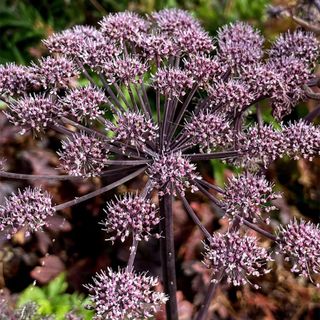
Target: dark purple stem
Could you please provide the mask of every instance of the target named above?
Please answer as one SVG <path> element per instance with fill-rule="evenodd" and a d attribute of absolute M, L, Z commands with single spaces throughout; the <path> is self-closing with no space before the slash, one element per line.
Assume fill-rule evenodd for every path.
<path fill-rule="evenodd" d="M 82 202 L 97 196 L 110 190 L 134 178 L 140 174 L 145 171 L 146 167 L 143 167 L 126 176 L 121 179 L 114 182 L 106 186 L 83 196 L 61 204 L 54 207 L 55 210 L 58 211 L 78 204 Z"/>
<path fill-rule="evenodd" d="M 241 154 L 237 151 L 227 151 L 225 152 L 219 152 L 204 154 L 184 154 L 181 156 L 187 157 L 192 161 L 210 160 L 213 159 L 224 159 L 237 157 Z"/>
<path fill-rule="evenodd" d="M 26 180 L 39 180 L 44 179 L 61 180 L 59 181 L 68 180 L 81 180 L 85 179 L 85 178 L 77 176 L 63 175 L 42 175 L 28 174 L 14 173 L 10 172 L 0 171 L 0 177 L 11 179 Z"/>
<path fill-rule="evenodd" d="M 211 184 L 208 182 L 204 180 L 195 180 L 199 183 L 205 186 L 210 189 L 217 191 L 218 193 L 222 193 L 223 195 L 224 191 L 224 190 L 218 186 Z"/>
<path fill-rule="evenodd" d="M 267 238 L 271 239 L 273 241 L 277 241 L 277 237 L 263 229 L 248 221 L 240 218 L 240 221 L 244 223 L 243 224 L 255 231 L 259 233 Z"/>
<path fill-rule="evenodd" d="M 180 108 L 180 109 L 177 116 L 176 115 L 176 119 L 174 119 L 174 123 L 172 127 L 170 127 L 170 130 L 168 139 L 170 140 L 174 134 L 178 127 L 191 101 L 195 93 L 198 88 L 198 84 L 195 84 L 189 93 L 187 97 L 184 102 Z"/>
<path fill-rule="evenodd" d="M 165 293 L 170 297 L 166 305 L 166 310 L 167 320 L 178 320 L 178 314 L 176 294 L 176 280 L 175 257 L 174 238 L 173 223 L 172 204 L 173 200 L 172 195 L 166 194 L 160 198 L 160 214 L 161 216 L 160 229 L 162 236 L 160 239 L 161 263 L 162 267 L 162 274 L 164 286 Z"/>
<path fill-rule="evenodd" d="M 128 272 L 132 272 L 133 268 L 133 266 L 135 259 L 137 251 L 139 241 L 136 238 L 134 232 L 132 236 L 133 237 L 132 244 L 130 248 L 130 255 L 128 261 L 127 268 Z"/>
<path fill-rule="evenodd" d="M 317 117 L 320 115 L 320 105 L 317 106 L 317 107 L 306 116 L 304 117 L 304 121 L 310 123 Z"/>
<path fill-rule="evenodd" d="M 192 208 L 185 197 L 183 197 L 180 193 L 179 196 L 183 203 L 189 215 L 194 222 L 200 229 L 204 234 L 209 241 L 212 237 L 208 231 L 204 226 Z"/>
<path fill-rule="evenodd" d="M 152 161 L 150 160 L 106 160 L 106 162 L 104 162 L 108 165 L 123 166 L 134 166 L 146 164 Z"/>
<path fill-rule="evenodd" d="M 120 87 L 117 83 L 112 84 L 114 85 L 114 89 L 115 88 L 117 93 L 120 97 L 124 103 L 127 107 L 129 109 L 131 109 L 131 107 L 125 96 L 122 91 Z"/>
<path fill-rule="evenodd" d="M 237 215 L 234 219 L 235 224 L 232 226 L 238 225 L 242 223 L 253 230 L 270 239 L 273 241 L 276 241 L 276 237 L 272 234 L 263 229 L 248 221 L 238 216 Z M 223 210 L 223 209 L 219 200 L 217 199 L 199 183 L 201 181 L 195 181 L 196 184 L 200 191 L 204 194 L 216 205 L 221 209 Z"/>
<path fill-rule="evenodd" d="M 203 303 L 200 308 L 199 312 L 195 319 L 196 320 L 207 320 L 208 318 L 208 311 L 212 300 L 216 292 L 217 288 L 223 277 L 225 270 L 226 269 L 222 269 L 219 274 L 218 276 L 218 280 L 214 282 L 212 278 L 209 286 Z"/>

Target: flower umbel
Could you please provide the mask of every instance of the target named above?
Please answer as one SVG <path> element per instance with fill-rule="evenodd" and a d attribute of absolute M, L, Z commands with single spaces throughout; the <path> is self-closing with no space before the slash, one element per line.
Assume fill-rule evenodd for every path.
<path fill-rule="evenodd" d="M 143 240 L 147 241 L 152 234 L 153 230 L 158 224 L 160 220 L 159 214 L 155 204 L 141 196 L 129 194 L 108 203 L 105 211 L 107 218 L 102 224 L 107 232 L 115 235 L 110 237 L 108 240 L 115 240 L 118 236 L 122 242 L 131 234 L 135 239 L 139 241 Z"/>
<path fill-rule="evenodd" d="M 51 197 L 48 192 L 44 191 L 39 188 L 32 189 L 29 187 L 22 191 L 18 190 L 18 194 L 13 194 L 6 199 L 5 204 L 0 207 L 0 230 L 8 230 L 8 236 L 9 238 L 23 227 L 27 236 L 32 232 L 41 230 L 46 224 L 46 219 L 54 214 L 55 211 L 52 205 Z"/>
<path fill-rule="evenodd" d="M 293 264 L 291 271 L 300 275 L 309 278 L 313 283 L 312 274 L 320 274 L 320 231 L 319 226 L 303 220 L 299 221 L 295 219 L 288 224 L 288 225 L 280 227 L 278 233 L 277 240 L 279 247 L 279 252 L 284 255 L 286 260 L 292 262 Z M 316 285 L 320 288 L 320 283 Z"/>
<path fill-rule="evenodd" d="M 106 98 L 104 93 L 101 89 L 89 86 L 85 87 L 79 88 L 74 89 L 67 93 L 65 97 L 61 99 L 61 103 L 69 114 L 74 117 L 79 121 L 86 120 L 95 120 L 104 113 L 99 107 L 106 103 Z"/>
<path fill-rule="evenodd" d="M 93 280 L 93 284 L 86 285 L 90 292 L 91 299 L 94 304 L 94 308 L 96 312 L 94 319 L 117 320 L 122 320 L 129 319 L 136 320 L 152 318 L 161 305 L 167 301 L 165 294 L 158 292 L 152 290 L 158 283 L 157 278 L 151 277 L 144 273 L 139 274 L 120 269 L 117 273 L 108 268 L 107 272 L 98 273 Z"/>
<path fill-rule="evenodd" d="M 226 212 L 226 214 L 233 218 L 236 217 L 247 219 L 255 223 L 259 220 L 265 220 L 262 216 L 263 211 L 267 213 L 273 210 L 277 210 L 275 206 L 271 204 L 271 201 L 280 197 L 280 194 L 272 192 L 272 186 L 264 177 L 260 177 L 256 174 L 246 173 L 241 175 L 232 177 L 225 187 L 223 208 Z"/>
<path fill-rule="evenodd" d="M 217 275 L 222 269 L 224 270 L 229 284 L 236 286 L 244 285 L 248 283 L 251 283 L 248 277 L 259 277 L 271 271 L 267 267 L 267 262 L 272 260 L 270 255 L 265 248 L 258 246 L 256 238 L 251 236 L 243 236 L 238 232 L 231 232 L 231 231 L 225 234 L 216 233 L 211 237 L 209 244 L 205 244 L 204 263 L 212 271 L 213 275 Z M 255 287 L 260 288 L 256 284 Z M 219 281 L 216 279 L 212 281 Z"/>
<path fill-rule="evenodd" d="M 86 177 L 99 175 L 105 167 L 107 163 L 108 157 L 108 149 L 106 149 L 106 145 L 100 139 L 93 135 L 90 135 L 84 132 L 74 134 L 62 143 L 62 150 L 57 154 L 60 156 L 60 160 L 62 168 L 71 175 L 78 176 L 82 176 Z"/>
<path fill-rule="evenodd" d="M 148 173 L 151 180 L 157 188 L 161 189 L 160 196 L 166 193 L 176 195 L 177 191 L 184 195 L 186 190 L 190 188 L 193 193 L 198 190 L 197 186 L 193 182 L 194 179 L 201 179 L 201 176 L 198 175 L 196 171 L 196 166 L 190 162 L 187 158 L 185 158 L 179 153 L 176 154 L 172 153 L 173 154 L 159 156 L 149 168 Z"/>
<path fill-rule="evenodd" d="M 6 114 L 8 118 L 13 124 L 22 128 L 20 132 L 23 134 L 28 130 L 32 130 L 35 134 L 45 130 L 48 126 L 56 124 L 56 122 L 64 113 L 61 106 L 58 102 L 54 101 L 53 97 L 48 96 L 44 95 L 36 95 L 23 98 L 11 104 L 9 110 Z"/>

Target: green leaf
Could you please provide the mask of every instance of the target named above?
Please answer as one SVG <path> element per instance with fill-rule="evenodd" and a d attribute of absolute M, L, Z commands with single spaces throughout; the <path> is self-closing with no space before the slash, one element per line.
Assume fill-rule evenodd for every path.
<path fill-rule="evenodd" d="M 35 302 L 46 298 L 46 296 L 42 289 L 33 285 L 28 287 L 20 294 L 17 304 L 17 306 L 21 306 L 25 304 L 30 301 L 35 301 Z"/>
<path fill-rule="evenodd" d="M 65 280 L 65 274 L 63 273 L 59 274 L 54 280 L 50 282 L 46 290 L 48 298 L 52 298 L 61 294 L 65 292 L 68 286 Z"/>

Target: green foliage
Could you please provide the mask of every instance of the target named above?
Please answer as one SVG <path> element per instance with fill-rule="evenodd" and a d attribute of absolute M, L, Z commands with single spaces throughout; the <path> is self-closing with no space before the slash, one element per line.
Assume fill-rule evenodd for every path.
<path fill-rule="evenodd" d="M 241 20 L 250 21 L 260 27 L 265 17 L 264 13 L 266 7 L 270 2 L 270 0 L 254 0 L 256 1 L 248 0 L 210 0 L 212 1 L 204 0 L 181 1 L 183 8 L 193 11 L 198 18 L 202 21 L 206 29 L 215 35 L 217 28 L 231 21 Z"/>
<path fill-rule="evenodd" d="M 65 274 L 62 273 L 47 285 L 43 287 L 40 287 L 32 285 L 28 287 L 20 294 L 17 307 L 21 307 L 29 302 L 35 302 L 39 306 L 38 313 L 44 316 L 53 316 L 57 320 L 63 320 L 68 312 L 73 311 L 77 314 L 83 316 L 84 320 L 88 320 L 92 319 L 92 311 L 85 310 L 84 306 L 89 303 L 88 298 L 81 294 L 75 293 L 70 294 L 66 292 L 68 285 L 65 278 Z"/>
<path fill-rule="evenodd" d="M 75 0 L 71 1 L 57 0 L 52 1 L 42 0 L 33 1 L 23 0 L 2 0 L 0 3 L 0 32 L 1 36 L 0 51 L 0 63 L 11 61 L 15 61 L 24 64 L 28 62 L 32 56 L 41 55 L 41 48 L 39 47 L 42 39 L 46 37 L 55 30 L 60 30 L 75 24 L 83 23 L 85 19 L 85 0 Z M 33 48 L 33 52 L 30 52 L 30 48 Z"/>

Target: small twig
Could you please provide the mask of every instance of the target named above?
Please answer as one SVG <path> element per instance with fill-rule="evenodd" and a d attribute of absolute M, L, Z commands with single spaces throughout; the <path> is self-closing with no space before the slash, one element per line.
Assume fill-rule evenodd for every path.
<path fill-rule="evenodd" d="M 76 63 L 77 63 L 86 79 L 95 87 L 97 86 L 97 85 L 94 80 L 89 74 L 85 67 L 80 61 L 79 59 L 76 59 Z"/>
<path fill-rule="evenodd" d="M 261 104 L 258 102 L 256 105 L 256 113 L 258 122 L 258 126 L 259 130 L 261 130 L 263 126 L 263 120 L 262 113 Z"/>
<path fill-rule="evenodd" d="M 52 129 L 60 133 L 64 134 L 68 136 L 70 136 L 74 134 L 75 133 L 67 129 L 63 126 L 57 123 L 55 124 L 53 124 L 49 126 Z"/>
<path fill-rule="evenodd" d="M 197 186 L 201 192 L 205 194 L 209 199 L 210 200 L 216 205 L 220 208 L 221 208 L 221 202 L 213 195 L 201 185 L 198 181 L 199 180 L 196 180 L 194 181 Z"/>
<path fill-rule="evenodd" d="M 245 219 L 243 219 L 240 217 L 241 222 L 243 222 L 243 224 L 255 231 L 259 233 L 267 238 L 271 239 L 272 241 L 276 241 L 277 239 L 277 237 L 263 229 L 250 222 Z"/>
<path fill-rule="evenodd" d="M 128 109 L 132 109 L 131 105 L 130 105 L 121 89 L 119 85 L 116 82 L 113 84 L 115 88 L 118 95 L 120 96 L 124 103 L 127 107 Z"/>
<path fill-rule="evenodd" d="M 224 192 L 224 190 L 218 186 L 211 184 L 208 182 L 204 180 L 195 180 L 199 183 L 205 186 L 210 189 L 212 189 L 218 192 L 223 194 Z"/>
<path fill-rule="evenodd" d="M 137 251 L 139 241 L 136 238 L 134 233 L 133 232 L 132 237 L 133 237 L 132 244 L 130 248 L 130 255 L 128 260 L 127 267 L 128 272 L 132 272 L 133 268 L 133 266 L 135 259 Z"/>
<path fill-rule="evenodd" d="M 136 177 L 145 171 L 146 167 L 143 167 L 124 177 L 104 187 L 92 192 L 80 197 L 76 198 L 72 200 L 61 204 L 54 207 L 55 210 L 58 211 L 78 204 L 92 198 L 97 196 L 110 190 Z"/>
<path fill-rule="evenodd" d="M 126 111 L 118 99 L 115 94 L 110 87 L 103 76 L 103 75 L 100 74 L 99 76 L 102 83 L 106 92 L 108 93 L 113 102 L 120 110 L 124 112 Z"/>
<path fill-rule="evenodd" d="M 317 117 L 320 115 L 320 105 L 317 106 L 317 107 L 306 116 L 304 117 L 304 121 L 310 123 Z"/>
<path fill-rule="evenodd" d="M 150 115 L 150 118 L 152 118 L 152 112 L 149 100 L 147 94 L 144 83 L 142 81 L 141 86 L 143 95 L 143 99 L 148 111 Z"/>
<path fill-rule="evenodd" d="M 223 277 L 225 270 L 225 268 L 223 268 L 220 272 L 216 281 L 212 281 L 215 280 L 212 278 L 209 286 L 203 303 L 200 308 L 199 312 L 195 319 L 196 320 L 207 320 L 208 314 L 207 314 L 212 300 L 221 281 Z"/>
<path fill-rule="evenodd" d="M 305 91 L 306 96 L 311 99 L 316 100 L 320 100 L 320 93 L 316 93 L 311 90 L 307 85 L 304 85 L 303 87 Z"/>
<path fill-rule="evenodd" d="M 297 23 L 303 27 L 317 34 L 318 36 L 320 33 L 320 28 L 313 25 L 312 25 L 306 21 L 294 15 L 292 15 L 292 19 Z"/>
<path fill-rule="evenodd" d="M 153 187 L 153 184 L 151 180 L 152 179 L 148 179 L 148 180 L 145 186 L 140 195 L 142 196 L 140 197 L 148 198 L 149 196 L 152 191 Z"/>
<path fill-rule="evenodd" d="M 138 89 L 137 85 L 134 85 L 135 91 L 139 100 L 141 108 L 143 111 L 147 119 L 152 119 L 152 114 L 150 109 L 149 111 L 142 96 L 140 93 L 139 89 Z"/>
<path fill-rule="evenodd" d="M 67 118 L 63 117 L 61 118 L 62 122 L 69 124 L 80 130 L 85 131 L 91 134 L 98 136 L 103 139 L 105 140 L 109 140 L 109 139 L 106 135 L 101 132 L 98 131 L 94 129 L 89 128 L 78 123 Z"/>
<path fill-rule="evenodd" d="M 147 159 L 143 160 L 106 160 L 105 163 L 107 165 L 124 166 L 136 166 L 146 164 L 151 162 L 151 160 L 146 160 Z"/>
<path fill-rule="evenodd" d="M 43 179 L 50 180 L 56 180 L 60 181 L 69 180 L 80 180 L 86 179 L 88 178 L 79 176 L 63 175 L 42 175 L 30 174 L 14 173 L 10 172 L 0 171 L 0 177 L 11 179 L 26 180 L 39 180 Z"/>
<path fill-rule="evenodd" d="M 127 88 L 130 98 L 130 99 L 135 111 L 138 112 L 139 112 L 139 109 L 136 102 L 133 92 L 131 88 L 130 83 Z"/>
<path fill-rule="evenodd" d="M 240 156 L 240 152 L 238 151 L 228 151 L 224 152 L 219 152 L 203 154 L 182 154 L 183 157 L 187 157 L 192 161 L 208 160 L 215 159 L 223 159 L 232 158 Z"/>
<path fill-rule="evenodd" d="M 195 93 L 198 88 L 198 83 L 195 83 L 193 87 L 189 93 L 187 97 L 183 103 L 175 120 L 174 119 L 174 124 L 170 129 L 172 130 L 170 130 L 168 138 L 171 139 L 173 136 L 178 127 L 178 126 L 182 119 L 184 114 L 188 107 Z"/>
<path fill-rule="evenodd" d="M 194 222 L 200 229 L 204 234 L 209 241 L 212 237 L 209 232 L 204 226 L 188 202 L 186 198 L 179 193 L 178 194 L 184 205 L 189 215 Z"/>

